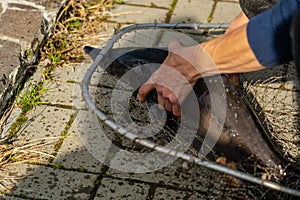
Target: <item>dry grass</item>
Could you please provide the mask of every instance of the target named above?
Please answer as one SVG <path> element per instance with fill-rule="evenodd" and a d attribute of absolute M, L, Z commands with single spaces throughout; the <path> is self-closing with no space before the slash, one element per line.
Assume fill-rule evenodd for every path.
<path fill-rule="evenodd" d="M 82 62 L 85 56 L 82 50 L 82 47 L 87 44 L 98 44 L 102 41 L 108 39 L 108 36 L 106 37 L 99 35 L 99 32 L 106 31 L 107 27 L 106 19 L 111 15 L 106 11 L 112 7 L 112 0 L 91 0 L 87 1 L 83 0 L 70 0 L 60 13 L 55 24 L 53 33 L 42 50 L 41 51 L 41 61 L 47 59 L 51 61 L 46 67 L 44 74 L 47 77 L 55 67 L 61 66 L 65 64 Z M 51 144 L 55 144 L 59 138 L 42 138 L 37 140 L 25 141 L 20 141 L 0 142 L 0 171 L 11 165 L 22 163 L 36 163 L 47 162 L 52 156 L 42 151 L 44 147 Z M 2 117 L 0 121 L 3 125 L 11 110 L 8 110 L 6 117 Z M 2 180 L 6 179 L 0 175 L 0 186 Z"/>
<path fill-rule="evenodd" d="M 101 0 L 103 1 L 93 0 L 88 1 L 82 0 L 70 0 L 59 15 L 56 22 L 53 33 L 41 53 L 41 60 L 48 59 L 51 61 L 51 66 L 62 66 L 63 64 L 76 63 L 80 63 L 87 57 L 81 49 L 85 45 L 98 44 L 108 39 L 110 35 L 100 35 L 100 32 L 107 32 L 107 18 L 112 16 L 109 11 L 112 6 L 112 0 Z"/>

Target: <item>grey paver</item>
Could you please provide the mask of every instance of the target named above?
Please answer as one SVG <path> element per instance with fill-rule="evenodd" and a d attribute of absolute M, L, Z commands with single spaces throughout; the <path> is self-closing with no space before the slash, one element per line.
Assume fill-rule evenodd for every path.
<path fill-rule="evenodd" d="M 102 164 L 102 163 L 97 160 L 90 154 L 86 148 L 82 143 L 80 139 L 80 136 L 77 129 L 77 121 L 74 121 L 76 122 L 72 124 L 72 126 L 68 132 L 69 136 L 66 139 L 65 138 L 61 147 L 58 151 L 56 156 L 52 163 L 54 164 L 58 164 L 64 166 L 65 168 L 76 169 L 83 169 L 88 171 L 97 173 L 101 172 Z"/>
<path fill-rule="evenodd" d="M 94 187 L 94 182 L 98 176 L 96 175 L 71 171 L 59 170 L 43 166 L 24 164 L 18 164 L 5 169 L 5 171 L 0 173 L 5 174 L 6 178 L 13 178 L 2 183 L 7 187 L 12 189 L 6 190 L 1 188 L 1 191 L 8 194 L 17 195 L 21 195 L 27 197 L 38 199 L 66 199 L 70 198 L 79 199 L 89 199 L 90 194 Z"/>
<path fill-rule="evenodd" d="M 81 89 L 79 84 L 73 83 L 68 83 L 54 82 L 50 81 L 45 83 L 44 84 L 48 90 L 45 94 L 41 99 L 42 101 L 47 102 L 51 102 L 51 104 L 56 104 L 68 106 L 73 106 L 77 108 L 80 108 L 84 107 L 84 102 L 82 101 L 81 94 Z"/>
<path fill-rule="evenodd" d="M 51 105 L 63 106 L 67 106 L 73 109 L 84 109 L 86 108 L 84 99 L 82 98 L 82 94 L 81 87 L 79 83 L 70 83 L 64 82 L 66 83 L 58 82 L 48 82 L 47 86 L 48 90 L 45 94 L 41 99 L 43 102 L 47 102 L 53 104 Z M 107 92 L 100 90 L 96 87 L 92 86 L 89 87 L 89 92 L 93 100 L 94 99 L 98 97 L 97 96 Z"/>
<path fill-rule="evenodd" d="M 111 141 L 107 136 L 96 116 L 92 113 L 88 111 L 82 111 L 82 110 L 78 112 L 78 113 L 75 120 L 72 125 L 74 129 L 72 130 L 76 130 L 76 134 L 78 138 L 82 144 L 88 151 L 90 153 L 88 158 L 91 158 L 90 154 L 98 161 L 103 163 L 106 158 L 107 154 L 108 154 L 111 143 Z M 88 166 L 89 164 L 88 162 L 86 166 L 88 168 L 92 167 L 93 166 Z M 95 172 L 96 169 L 91 170 Z"/>
<path fill-rule="evenodd" d="M 31 111 L 26 115 L 29 119 L 28 123 L 26 127 L 22 132 L 21 137 L 25 137 L 28 139 L 35 139 L 49 137 L 55 137 L 60 136 L 60 135 L 63 131 L 72 114 L 74 114 L 73 110 L 59 108 L 55 107 L 45 106 L 40 106 L 35 109 Z"/>
<path fill-rule="evenodd" d="M 163 23 L 165 20 L 166 15 L 168 12 L 168 10 L 151 8 L 142 7 L 134 6 L 120 5 L 116 5 L 114 9 L 112 10 L 112 14 L 117 16 L 115 16 L 108 19 L 112 20 L 121 23 L 121 22 L 125 23 L 152 23 L 156 20 L 159 23 Z"/>
<path fill-rule="evenodd" d="M 8 136 L 10 132 L 10 129 L 13 124 L 14 123 L 16 118 L 22 113 L 22 110 L 19 108 L 14 108 L 11 112 L 4 125 L 3 130 L 1 135 L 1 139 L 6 139 Z"/>
<path fill-rule="evenodd" d="M 0 199 L 7 200 L 25 200 L 23 199 L 27 200 L 30 198 L 20 198 L 15 196 L 11 196 L 2 194 L 0 194 Z"/>
<path fill-rule="evenodd" d="M 207 23 L 207 20 L 212 10 L 213 2 L 214 1 L 208 0 L 203 0 L 199 1 L 178 1 L 177 5 L 176 6 L 171 19 L 171 23 Z"/>
<path fill-rule="evenodd" d="M 55 79 L 55 81 L 62 83 L 81 83 L 86 73 L 90 66 L 91 66 L 92 62 L 90 59 L 88 59 L 79 65 L 77 64 L 76 66 L 72 67 L 57 68 L 53 71 L 53 75 Z M 95 85 L 99 84 L 100 79 L 102 75 L 103 70 L 99 67 L 100 68 L 97 68 L 95 72 L 94 72 L 90 82 L 88 83 L 91 85 Z"/>
<path fill-rule="evenodd" d="M 215 23 L 230 23 L 241 11 L 240 7 L 238 3 L 235 4 L 231 2 L 218 2 L 215 10 L 213 14 L 212 21 L 210 22 Z"/>
<path fill-rule="evenodd" d="M 213 186 L 213 185 L 217 186 L 220 181 L 218 177 L 211 171 L 202 167 L 197 166 L 193 166 L 193 167 L 187 170 L 183 170 L 182 167 L 183 165 L 181 161 L 177 161 L 172 164 L 167 166 L 163 169 L 152 172 L 144 173 L 126 173 L 114 170 L 115 169 L 110 169 L 106 172 L 114 177 L 125 179 L 132 179 L 142 181 L 155 183 L 179 188 L 184 189 L 191 189 L 205 192 L 210 190 Z"/>
<path fill-rule="evenodd" d="M 96 195 L 95 200 L 109 199 L 114 200 L 133 200 L 146 199 L 149 189 L 149 185 L 131 182 L 121 180 L 109 179 L 106 178 L 102 179 L 101 184 Z"/>
<path fill-rule="evenodd" d="M 162 188 L 156 188 L 155 193 L 153 200 L 162 200 L 166 199 L 170 200 L 185 199 L 191 200 L 202 199 L 206 199 L 207 197 L 207 196 L 199 194 L 194 192 L 194 193 L 186 191 L 178 190 L 174 190 Z"/>
<path fill-rule="evenodd" d="M 35 36 L 38 32 L 41 26 L 42 22 L 42 15 L 40 11 L 31 11 L 13 10 L 7 9 L 5 13 L 1 15 L 0 28 L 0 36 L 3 35 L 13 38 L 26 41 L 29 42 L 33 41 L 33 40 Z M 27 30 L 25 31 L 18 31 L 20 30 Z M 18 23 L 14 22 L 18 21 Z"/>
<path fill-rule="evenodd" d="M 64 109 L 53 107 L 42 106 L 38 106 L 36 109 L 32 110 L 27 114 L 28 120 L 23 126 L 18 136 L 16 141 L 21 141 L 25 140 L 29 141 L 36 140 L 41 142 L 39 143 L 45 143 L 42 146 L 42 151 L 40 148 L 39 150 L 47 154 L 51 154 L 54 152 L 54 148 L 56 144 L 60 139 L 60 135 L 64 130 L 71 115 L 75 112 L 72 110 Z M 50 158 L 47 156 L 40 155 L 37 162 L 47 161 Z"/>
<path fill-rule="evenodd" d="M 10 97 L 10 95 L 5 93 L 9 93 L 9 90 L 6 89 L 9 88 L 9 85 L 12 84 L 10 80 L 14 75 L 14 70 L 21 65 L 19 57 L 21 52 L 21 46 L 17 43 L 9 41 L 1 40 L 0 38 L 0 92 L 1 90 L 0 97 L 0 111 L 4 108 L 6 104 L 7 98 L 6 96 Z M 15 81 L 14 79 L 13 82 Z"/>

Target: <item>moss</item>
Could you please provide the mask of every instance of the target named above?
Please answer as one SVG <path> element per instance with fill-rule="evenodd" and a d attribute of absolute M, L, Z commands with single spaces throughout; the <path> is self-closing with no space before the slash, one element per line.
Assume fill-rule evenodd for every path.
<path fill-rule="evenodd" d="M 173 13 L 175 8 L 178 1 L 179 0 L 173 0 L 173 1 L 170 7 L 169 6 L 169 10 L 167 14 L 166 13 L 166 17 L 165 21 L 166 23 L 170 23 L 171 17 Z"/>
<path fill-rule="evenodd" d="M 56 164 L 53 164 L 53 168 L 56 169 L 63 169 L 64 167 L 64 166 L 58 163 L 54 163 Z"/>
<path fill-rule="evenodd" d="M 210 14 L 208 18 L 207 17 L 207 22 L 210 23 L 212 22 L 214 13 L 215 13 L 216 8 L 218 1 L 219 0 L 214 0 L 214 3 Z"/>
<path fill-rule="evenodd" d="M 25 114 L 23 111 L 12 125 L 9 132 L 8 138 L 6 140 L 7 143 L 10 143 L 11 141 L 16 135 L 21 128 L 23 124 L 25 124 L 28 119 L 28 116 L 27 118 Z"/>

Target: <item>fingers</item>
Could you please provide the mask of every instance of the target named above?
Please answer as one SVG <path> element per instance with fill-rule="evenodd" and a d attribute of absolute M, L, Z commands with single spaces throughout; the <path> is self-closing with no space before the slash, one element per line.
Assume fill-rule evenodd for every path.
<path fill-rule="evenodd" d="M 144 85 L 140 87 L 138 92 L 137 99 L 138 101 L 143 102 L 147 99 L 146 98 L 150 92 L 154 89 L 155 89 L 155 85 L 152 83 L 145 83 Z"/>
<path fill-rule="evenodd" d="M 173 113 L 174 116 L 179 117 L 181 116 L 180 104 L 176 95 L 167 88 L 160 85 L 159 84 L 156 88 L 158 93 L 158 104 L 163 107 L 168 111 L 172 113 Z"/>

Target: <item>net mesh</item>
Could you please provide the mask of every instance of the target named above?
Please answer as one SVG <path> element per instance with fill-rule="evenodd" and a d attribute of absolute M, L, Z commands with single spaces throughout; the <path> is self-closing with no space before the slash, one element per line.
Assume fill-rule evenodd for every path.
<path fill-rule="evenodd" d="M 242 85 L 242 95 L 245 102 L 255 115 L 264 132 L 276 147 L 294 167 L 300 164 L 299 114 L 297 94 L 297 88 L 295 66 L 291 63 L 277 68 L 258 72 L 244 74 L 240 78 Z M 296 197 L 239 179 L 235 177 L 178 159 L 172 164 L 157 171 L 149 173 L 143 177 L 161 176 L 163 180 L 160 184 L 173 185 L 196 192 L 199 197 L 213 199 L 297 199 Z M 128 117 L 140 126 L 146 126 L 152 119 L 158 127 L 163 125 L 163 130 L 158 131 L 157 134 L 150 134 L 147 139 L 161 145 L 165 145 L 171 142 L 177 146 L 187 146 L 187 138 L 176 137 L 176 132 L 179 120 L 171 116 L 167 116 L 169 120 L 167 124 L 161 123 L 150 114 L 148 104 L 137 102 L 135 96 L 126 84 L 116 88 L 118 77 L 112 76 L 99 67 L 98 67 L 92 78 L 95 85 L 91 84 L 90 93 L 98 109 L 105 113 L 111 120 L 124 127 L 128 127 Z M 202 42 L 219 36 L 224 33 L 224 29 L 181 29 L 171 30 L 153 28 L 132 31 L 123 34 L 121 38 L 114 42 L 114 48 L 120 48 L 141 47 L 159 47 L 166 48 L 169 42 L 175 37 L 187 46 L 195 44 L 188 38 L 192 38 L 197 42 Z M 265 168 L 257 164 L 250 158 L 238 163 L 229 161 L 218 149 L 213 149 L 207 157 L 210 160 L 237 170 L 270 180 L 295 189 L 300 189 L 299 178 L 291 171 L 283 178 L 277 177 Z M 105 124 L 101 124 L 107 135 L 118 148 L 133 152 L 149 152 L 153 151 L 136 142 L 127 139 L 121 136 Z M 183 148 L 186 153 L 198 157 L 199 148 L 204 140 L 203 134 L 197 133 L 188 149 Z M 126 105 L 117 101 L 124 95 L 131 96 Z M 133 127 L 128 131 L 138 134 Z M 153 126 L 151 132 L 156 131 L 157 127 Z M 178 32 L 182 33 L 182 37 L 178 37 Z M 112 98 L 117 94 L 119 98 Z M 111 110 L 114 103 L 115 108 Z M 124 113 L 124 109 L 129 111 Z"/>

